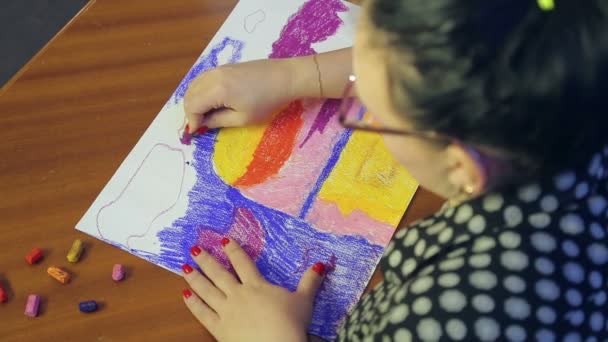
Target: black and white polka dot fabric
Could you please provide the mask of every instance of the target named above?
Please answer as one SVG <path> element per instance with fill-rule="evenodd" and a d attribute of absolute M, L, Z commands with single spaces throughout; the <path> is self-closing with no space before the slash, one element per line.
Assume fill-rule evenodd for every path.
<path fill-rule="evenodd" d="M 475 341 L 608 341 L 608 180 L 608 146 L 583 168 L 561 173 L 552 179 L 491 193 L 446 210 L 396 233 L 381 262 L 385 279 L 354 308 L 339 333 L 339 341 L 434 341 L 438 340 Z"/>

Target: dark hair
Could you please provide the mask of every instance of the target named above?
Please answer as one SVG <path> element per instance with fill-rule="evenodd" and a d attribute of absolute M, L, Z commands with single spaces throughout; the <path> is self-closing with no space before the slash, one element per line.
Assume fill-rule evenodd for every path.
<path fill-rule="evenodd" d="M 608 117 L 605 113 L 608 106 L 608 0 L 555 0 L 555 9 L 543 12 L 535 0 L 372 0 L 368 5 L 371 21 L 374 27 L 384 32 L 389 53 L 387 72 L 391 89 L 390 97 L 394 107 L 412 118 L 419 129 L 432 130 L 458 138 L 468 143 L 494 147 L 537 162 L 540 172 L 556 170 L 587 158 L 604 144 L 608 135 Z M 423 79 L 415 82 L 407 78 L 402 65 L 411 59 Z"/>

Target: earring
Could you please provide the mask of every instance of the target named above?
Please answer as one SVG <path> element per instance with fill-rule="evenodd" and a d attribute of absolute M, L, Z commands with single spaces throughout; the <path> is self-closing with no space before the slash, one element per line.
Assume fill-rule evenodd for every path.
<path fill-rule="evenodd" d="M 451 207 L 455 207 L 457 206 L 468 199 L 472 196 L 475 190 L 474 186 L 469 184 L 462 187 L 458 194 L 458 195 L 453 198 L 448 199 L 447 204 L 447 205 Z"/>
<path fill-rule="evenodd" d="M 469 184 L 470 185 L 466 185 L 463 187 L 463 191 L 467 196 L 471 196 L 474 192 L 474 186 Z"/>

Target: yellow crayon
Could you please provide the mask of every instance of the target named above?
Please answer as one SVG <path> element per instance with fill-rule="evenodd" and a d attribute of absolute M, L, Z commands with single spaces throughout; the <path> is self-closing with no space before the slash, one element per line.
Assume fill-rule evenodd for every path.
<path fill-rule="evenodd" d="M 72 246 L 67 255 L 67 260 L 72 263 L 74 263 L 78 262 L 83 250 L 83 244 L 81 240 L 78 239 L 74 241 Z"/>

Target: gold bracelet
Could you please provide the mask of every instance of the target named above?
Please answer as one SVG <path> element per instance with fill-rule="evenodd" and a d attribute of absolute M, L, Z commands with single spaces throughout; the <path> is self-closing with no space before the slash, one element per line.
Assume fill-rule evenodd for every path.
<path fill-rule="evenodd" d="M 320 98 L 324 98 L 324 94 L 322 82 L 320 69 L 319 64 L 315 53 L 314 55 L 313 53 L 312 57 L 316 67 L 318 78 L 318 82 L 319 88 Z"/>

